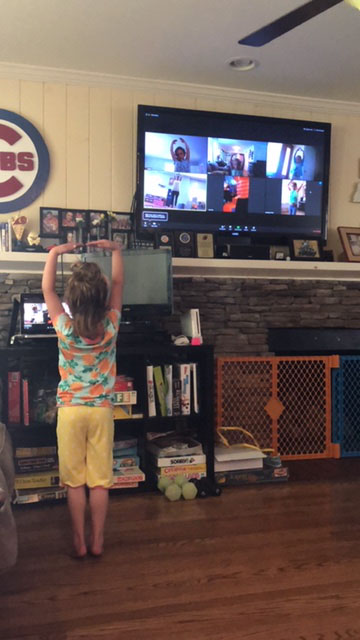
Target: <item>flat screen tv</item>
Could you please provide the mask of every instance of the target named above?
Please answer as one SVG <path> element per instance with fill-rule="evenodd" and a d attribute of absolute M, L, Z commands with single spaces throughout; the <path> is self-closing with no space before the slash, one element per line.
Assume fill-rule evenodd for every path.
<path fill-rule="evenodd" d="M 138 109 L 137 154 L 137 233 L 160 231 L 182 230 L 229 235 L 253 236 L 258 240 L 262 238 L 316 238 L 322 241 L 326 240 L 330 153 L 331 124 L 320 122 L 140 105 Z"/>
<path fill-rule="evenodd" d="M 124 267 L 124 283 L 122 313 L 122 322 L 151 322 L 162 316 L 172 315 L 173 305 L 172 266 L 172 258 L 170 249 L 131 249 L 122 251 Z M 104 256 L 98 253 L 81 254 L 81 260 L 96 262 L 107 277 L 111 279 L 111 256 Z"/>

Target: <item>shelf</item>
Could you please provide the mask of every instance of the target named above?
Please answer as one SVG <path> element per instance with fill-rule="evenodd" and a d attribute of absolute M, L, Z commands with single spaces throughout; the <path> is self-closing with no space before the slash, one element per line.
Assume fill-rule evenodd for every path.
<path fill-rule="evenodd" d="M 256 260 L 210 259 L 173 258 L 173 274 L 175 278 L 184 277 L 239 278 L 295 279 L 347 280 L 360 280 L 360 263 L 347 263 L 335 262 Z"/>
<path fill-rule="evenodd" d="M 19 252 L 13 251 L 15 252 L 0 252 L 0 273 L 15 274 L 42 274 L 46 258 L 48 254 L 44 253 Z M 69 272 L 69 266 L 77 256 L 69 255 L 64 255 L 63 260 L 65 267 L 65 271 Z M 61 272 L 61 260 L 58 260 L 58 271 Z"/>
<path fill-rule="evenodd" d="M 174 278 L 187 277 L 235 278 L 305 279 L 336 280 L 358 280 L 360 276 L 360 263 L 305 261 L 246 260 L 224 259 L 173 258 L 173 274 Z M 15 274 L 42 274 L 47 253 L 7 252 L 0 255 L 0 273 Z M 65 273 L 69 272 L 69 267 L 74 260 L 78 259 L 79 255 L 64 255 L 63 260 Z M 61 272 L 61 260 L 58 264 L 58 271 Z"/>

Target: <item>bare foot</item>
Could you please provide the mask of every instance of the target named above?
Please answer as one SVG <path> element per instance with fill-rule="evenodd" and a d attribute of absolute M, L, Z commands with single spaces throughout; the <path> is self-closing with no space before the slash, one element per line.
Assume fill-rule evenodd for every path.
<path fill-rule="evenodd" d="M 80 558 L 84 558 L 87 554 L 87 548 L 85 543 L 86 542 L 82 540 L 75 534 L 73 538 L 73 550 L 72 557 L 82 559 Z"/>
<path fill-rule="evenodd" d="M 90 548 L 89 551 L 90 555 L 95 556 L 93 557 L 98 557 L 102 556 L 103 552 L 103 537 L 102 539 L 96 540 L 91 540 Z"/>

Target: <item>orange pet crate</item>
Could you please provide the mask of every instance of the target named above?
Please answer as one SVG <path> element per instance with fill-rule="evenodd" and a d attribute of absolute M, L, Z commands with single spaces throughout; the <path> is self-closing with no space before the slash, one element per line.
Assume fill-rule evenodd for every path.
<path fill-rule="evenodd" d="M 216 365 L 216 427 L 238 426 L 250 432 L 262 448 L 271 448 L 285 460 L 338 457 L 338 447 L 331 444 L 331 369 L 339 366 L 339 356 L 323 356 L 279 357 L 218 357 Z M 243 437 L 236 430 L 233 436 L 238 441 Z"/>

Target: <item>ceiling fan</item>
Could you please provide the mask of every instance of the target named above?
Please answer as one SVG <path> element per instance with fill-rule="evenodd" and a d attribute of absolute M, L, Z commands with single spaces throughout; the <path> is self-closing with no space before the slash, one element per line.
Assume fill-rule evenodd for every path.
<path fill-rule="evenodd" d="M 239 44 L 251 46 L 260 47 L 268 43 L 321 13 L 344 1 L 360 10 L 360 4 L 359 0 L 312 0 L 277 19 L 238 41 Z"/>

